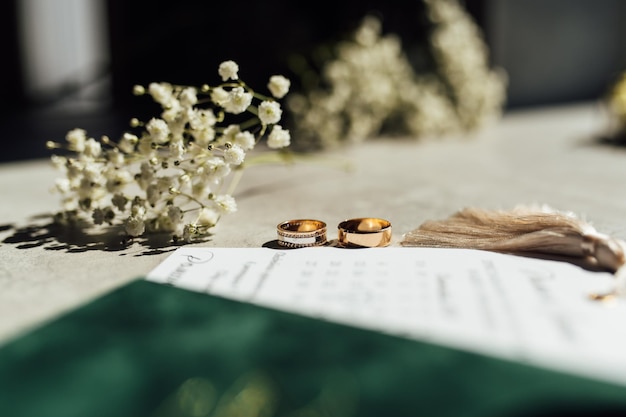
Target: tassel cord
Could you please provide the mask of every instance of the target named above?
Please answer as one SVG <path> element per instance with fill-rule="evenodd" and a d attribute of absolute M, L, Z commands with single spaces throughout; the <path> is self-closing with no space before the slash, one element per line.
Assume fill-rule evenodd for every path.
<path fill-rule="evenodd" d="M 444 220 L 426 222 L 416 229 L 405 234 L 401 245 L 410 246 L 478 249 L 530 256 L 534 255 L 568 261 L 584 266 L 614 272 L 621 270 L 626 261 L 624 253 L 626 246 L 622 241 L 597 232 L 591 225 L 577 218 L 573 214 L 557 212 L 544 206 L 540 209 L 532 208 L 518 208 L 508 212 L 479 210 L 470 208 L 462 210 Z M 622 279 L 626 292 L 626 268 L 623 268 Z"/>

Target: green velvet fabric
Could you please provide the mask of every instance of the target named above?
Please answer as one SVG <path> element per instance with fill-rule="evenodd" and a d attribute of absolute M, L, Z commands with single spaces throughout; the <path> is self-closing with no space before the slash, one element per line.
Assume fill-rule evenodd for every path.
<path fill-rule="evenodd" d="M 607 384 L 439 346 L 404 339 L 272 310 L 140 280 L 118 289 L 28 334 L 0 347 L 0 417 L 135 416 L 173 417 L 192 416 L 300 416 L 304 417 L 393 416 L 546 416 L 562 413 L 570 415 L 618 415 L 626 412 L 626 387 Z"/>

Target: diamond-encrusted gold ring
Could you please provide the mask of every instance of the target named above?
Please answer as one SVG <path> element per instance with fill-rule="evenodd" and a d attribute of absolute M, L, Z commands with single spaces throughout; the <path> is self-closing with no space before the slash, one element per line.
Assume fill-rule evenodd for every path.
<path fill-rule="evenodd" d="M 326 223 L 320 220 L 308 219 L 295 219 L 283 222 L 277 225 L 278 243 L 279 245 L 290 248 L 298 248 L 324 245 L 327 241 L 326 233 L 327 227 Z"/>

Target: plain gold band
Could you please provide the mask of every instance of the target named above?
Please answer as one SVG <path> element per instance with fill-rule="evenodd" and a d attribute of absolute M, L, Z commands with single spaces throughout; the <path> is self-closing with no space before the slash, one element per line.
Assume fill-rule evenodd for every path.
<path fill-rule="evenodd" d="M 327 241 L 326 233 L 327 227 L 326 223 L 322 221 L 313 219 L 295 219 L 283 222 L 277 225 L 278 244 L 285 247 L 294 248 L 317 246 L 324 245 Z"/>
<path fill-rule="evenodd" d="M 344 246 L 365 247 L 384 247 L 390 244 L 392 235 L 390 222 L 384 219 L 376 218 L 356 218 L 343 221 L 338 226 L 338 243 Z"/>

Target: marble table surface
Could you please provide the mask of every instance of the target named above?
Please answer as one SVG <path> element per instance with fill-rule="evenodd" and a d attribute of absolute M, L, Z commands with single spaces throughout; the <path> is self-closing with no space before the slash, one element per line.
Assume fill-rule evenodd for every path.
<path fill-rule="evenodd" d="M 443 218 L 462 208 L 470 206 L 505 210 L 521 204 L 547 204 L 557 209 L 572 211 L 589 221 L 600 231 L 626 239 L 626 149 L 601 141 L 609 123 L 606 113 L 597 102 L 561 106 L 510 111 L 500 120 L 470 135 L 450 135 L 438 138 L 409 138 L 377 139 L 320 154 L 292 165 L 255 166 L 246 171 L 235 195 L 239 208 L 236 213 L 223 217 L 210 240 L 195 245 L 219 247 L 259 247 L 276 240 L 276 225 L 286 219 L 315 218 L 327 222 L 329 239 L 336 238 L 336 225 L 344 219 L 358 217 L 382 217 L 393 224 L 392 245 L 399 245 L 403 235 L 428 219 Z M 0 189 L 3 195 L 0 206 L 0 343 L 18 335 L 127 282 L 144 276 L 177 248 L 165 242 L 155 243 L 136 242 L 124 248 L 106 246 L 98 243 L 97 236 L 86 238 L 59 234 L 50 228 L 50 215 L 61 207 L 57 196 L 50 191 L 58 174 L 46 159 L 0 164 Z"/>

